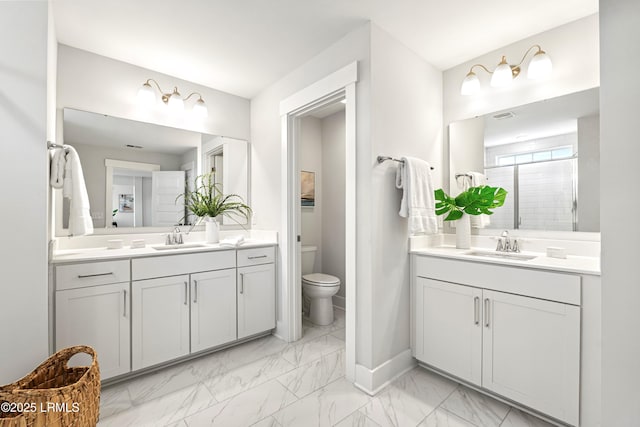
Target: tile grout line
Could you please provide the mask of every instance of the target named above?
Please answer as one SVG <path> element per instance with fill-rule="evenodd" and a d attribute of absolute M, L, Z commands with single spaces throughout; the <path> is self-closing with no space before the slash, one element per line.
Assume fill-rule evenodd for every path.
<path fill-rule="evenodd" d="M 457 390 L 459 389 L 460 385 L 460 383 L 456 383 L 456 387 L 441 401 L 438 405 L 417 423 L 416 426 L 420 425 L 423 422 L 433 413 L 440 408 L 445 401 Z M 443 408 L 441 409 L 445 410 L 447 409 Z"/>
<path fill-rule="evenodd" d="M 509 409 L 506 414 L 504 418 L 501 422 L 499 426 L 500 427 L 503 425 L 507 418 L 510 413 L 512 412 L 513 408 L 512 406 L 509 406 Z"/>

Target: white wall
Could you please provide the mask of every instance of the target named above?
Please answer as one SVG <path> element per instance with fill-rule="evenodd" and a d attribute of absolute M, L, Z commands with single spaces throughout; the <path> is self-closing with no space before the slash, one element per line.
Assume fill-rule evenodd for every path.
<path fill-rule="evenodd" d="M 594 115 L 595 116 L 582 117 L 578 119 L 578 150 L 579 154 L 578 161 L 578 231 L 586 231 L 595 232 L 600 231 L 600 211 L 598 208 L 601 202 L 600 197 L 600 115 Z"/>
<path fill-rule="evenodd" d="M 0 246 L 0 268 L 2 275 L 0 286 L 0 323 L 3 327 L 0 349 L 0 384 L 12 382 L 34 369 L 48 354 L 47 316 L 48 312 L 47 289 L 47 130 L 48 103 L 52 94 L 47 92 L 48 50 L 48 2 L 2 1 L 0 5 L 0 72 L 0 117 L 2 117 L 0 157 L 5 160 L 0 172 L 1 182 L 17 185 L 3 185 L 0 221 L 4 226 L 2 236 L 4 244 Z"/>
<path fill-rule="evenodd" d="M 321 123 L 322 143 L 322 215 L 322 272 L 336 276 L 342 281 L 340 289 L 333 299 L 334 305 L 341 307 L 345 306 L 345 294 L 346 286 L 354 286 L 345 282 L 345 213 L 345 145 L 346 141 L 345 112 L 340 111 L 322 119 Z"/>
<path fill-rule="evenodd" d="M 323 217 L 326 206 L 325 204 L 323 188 L 323 180 L 324 176 L 322 168 L 323 163 L 322 150 L 322 135 L 321 120 L 315 117 L 308 116 L 301 119 L 300 126 L 299 164 L 301 171 L 315 172 L 315 207 L 301 207 L 301 245 L 315 245 L 318 249 L 315 255 L 314 272 L 321 272 L 325 273 L 323 262 L 323 248 L 322 244 L 323 228 Z"/>
<path fill-rule="evenodd" d="M 248 139 L 250 134 L 250 102 L 246 99 L 150 70 L 64 45 L 58 45 L 58 75 L 57 102 L 58 108 L 66 107 L 124 118 L 212 134 Z M 191 104 L 187 102 L 185 115 L 181 116 L 172 116 L 162 104 L 152 112 L 139 109 L 136 100 L 138 90 L 148 78 L 154 78 L 164 91 L 170 91 L 176 85 L 184 96 L 195 91 L 202 94 L 208 108 L 208 117 L 203 121 L 195 119 L 188 112 Z"/>
<path fill-rule="evenodd" d="M 376 155 L 419 157 L 427 161 L 435 168 L 434 178 L 434 188 L 441 187 L 442 153 L 442 73 L 381 29 L 372 24 L 371 41 L 371 153 L 359 156 L 371 182 L 371 191 L 359 195 L 362 199 L 358 200 L 358 220 L 362 213 L 370 214 L 371 221 L 364 237 L 371 247 L 371 256 L 365 266 L 370 269 L 369 282 L 360 283 L 361 276 L 358 277 L 358 295 L 371 291 L 370 316 L 372 341 L 370 365 L 365 366 L 375 368 L 409 349 L 409 291 L 408 228 L 407 221 L 398 215 L 401 193 L 395 187 L 396 162 L 386 162 L 380 166 L 376 164 Z M 362 247 L 359 235 L 358 250 Z M 359 324 L 358 334 L 363 332 Z"/>
<path fill-rule="evenodd" d="M 636 426 L 640 417 L 640 388 L 637 383 L 640 378 L 640 341 L 637 334 L 640 327 L 640 311 L 638 307 L 640 300 L 640 279 L 636 267 L 640 258 L 640 222 L 634 219 L 640 208 L 640 199 L 635 196 L 635 187 L 638 180 L 638 162 L 640 158 L 640 147 L 638 143 L 638 113 L 640 109 L 640 82 L 637 77 L 637 71 L 640 67 L 640 57 L 628 50 L 640 39 L 640 3 L 636 0 L 600 0 L 601 34 L 601 69 L 602 81 L 600 95 L 601 175 L 600 186 L 604 190 L 601 195 L 602 271 L 602 418 L 607 426 Z"/>
<path fill-rule="evenodd" d="M 366 199 L 370 193 L 370 180 L 364 179 L 369 175 L 371 166 L 370 158 L 369 131 L 369 84 L 370 25 L 367 24 L 350 33 L 306 63 L 263 91 L 251 101 L 251 135 L 252 143 L 251 168 L 252 196 L 255 228 L 281 231 L 281 216 L 280 207 L 282 203 L 281 184 L 282 172 L 285 166 L 281 164 L 281 152 L 282 148 L 280 122 L 280 101 L 337 70 L 358 60 L 359 74 L 356 87 L 357 95 L 357 116 L 358 194 L 358 203 Z M 371 243 L 361 231 L 370 229 L 366 213 L 362 211 L 362 217 L 358 219 L 358 273 L 358 280 L 368 284 L 370 280 L 369 266 L 371 261 L 369 256 Z M 278 322 L 282 321 L 283 307 L 288 303 L 282 299 L 282 292 L 283 283 L 278 276 Z M 359 331 L 358 340 L 369 341 L 360 343 L 370 357 L 371 330 L 365 333 Z M 371 310 L 371 302 L 358 298 L 358 314 Z M 370 323 L 359 322 L 359 328 L 370 328 Z M 277 270 L 283 269 L 281 264 Z M 364 350 L 359 354 L 365 354 Z"/>

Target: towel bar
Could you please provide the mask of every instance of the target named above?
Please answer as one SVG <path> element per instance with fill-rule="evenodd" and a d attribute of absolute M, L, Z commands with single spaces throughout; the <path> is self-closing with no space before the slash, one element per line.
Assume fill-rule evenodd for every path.
<path fill-rule="evenodd" d="M 388 156 L 383 156 L 379 155 L 378 157 L 377 155 L 377 163 L 380 164 L 384 162 L 385 161 L 389 160 L 401 163 L 404 161 L 400 159 L 396 159 Z M 430 167 L 431 170 L 434 170 L 434 167 Z"/>

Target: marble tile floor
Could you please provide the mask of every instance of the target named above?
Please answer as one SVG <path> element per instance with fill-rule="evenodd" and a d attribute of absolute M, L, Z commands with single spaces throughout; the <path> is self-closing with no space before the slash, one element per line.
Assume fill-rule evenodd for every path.
<path fill-rule="evenodd" d="M 151 426 L 188 427 L 224 426 L 290 427 L 295 426 L 383 427 L 387 426 L 408 427 L 544 427 L 550 424 L 419 367 L 406 373 L 373 397 L 357 389 L 344 378 L 345 349 L 344 334 L 344 312 L 336 308 L 334 324 L 318 328 L 305 319 L 303 323 L 303 339 L 293 343 L 286 343 L 272 336 L 262 338 L 154 373 L 102 388 L 99 427 Z"/>

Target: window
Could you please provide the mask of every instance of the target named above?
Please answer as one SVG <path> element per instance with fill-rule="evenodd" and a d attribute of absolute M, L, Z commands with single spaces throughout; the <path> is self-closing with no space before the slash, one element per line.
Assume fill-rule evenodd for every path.
<path fill-rule="evenodd" d="M 543 161 L 560 159 L 573 157 L 573 147 L 569 146 L 565 146 L 545 150 L 519 153 L 499 156 L 496 157 L 496 164 L 499 166 L 503 166 L 517 164 L 523 164 Z"/>

